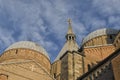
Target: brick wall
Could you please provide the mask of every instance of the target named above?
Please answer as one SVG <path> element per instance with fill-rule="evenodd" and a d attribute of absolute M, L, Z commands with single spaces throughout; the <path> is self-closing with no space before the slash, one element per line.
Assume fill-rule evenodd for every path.
<path fill-rule="evenodd" d="M 120 54 L 112 60 L 113 72 L 114 72 L 115 80 L 120 80 Z"/>

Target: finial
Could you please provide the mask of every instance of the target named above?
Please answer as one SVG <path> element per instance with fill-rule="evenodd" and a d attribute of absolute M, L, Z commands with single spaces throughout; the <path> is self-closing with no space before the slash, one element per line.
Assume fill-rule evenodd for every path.
<path fill-rule="evenodd" d="M 68 22 L 68 23 L 70 27 L 72 22 L 70 18 L 69 17 Z"/>
<path fill-rule="evenodd" d="M 72 22 L 70 18 L 68 20 L 68 30 L 67 34 L 73 34 L 72 27 L 71 23 L 72 25 Z"/>

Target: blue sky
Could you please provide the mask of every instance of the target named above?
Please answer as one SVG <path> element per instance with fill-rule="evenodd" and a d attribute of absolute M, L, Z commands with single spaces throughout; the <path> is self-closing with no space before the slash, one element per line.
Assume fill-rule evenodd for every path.
<path fill-rule="evenodd" d="M 53 61 L 61 49 L 65 42 L 65 36 L 68 28 L 67 19 L 70 18 L 72 19 L 72 25 L 75 33 L 77 37 L 77 43 L 80 45 L 83 38 L 90 32 L 100 28 L 109 28 L 120 29 L 120 4 L 120 0 L 0 0 L 0 51 L 1 53 L 9 46 L 13 43 L 18 41 L 29 40 L 33 41 L 39 44 L 45 48 L 49 54 L 50 58 L 51 56 L 51 61 Z"/>

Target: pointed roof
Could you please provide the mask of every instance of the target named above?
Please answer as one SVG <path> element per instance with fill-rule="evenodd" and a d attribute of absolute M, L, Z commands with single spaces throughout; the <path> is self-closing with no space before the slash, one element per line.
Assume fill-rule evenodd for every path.
<path fill-rule="evenodd" d="M 68 25 L 68 30 L 67 34 L 74 34 L 72 28 L 72 24 L 71 26 L 72 22 L 71 19 L 68 19 L 68 23 L 69 27 Z"/>
<path fill-rule="evenodd" d="M 77 51 L 79 48 L 78 44 L 75 42 L 71 41 L 67 41 L 64 45 L 63 47 L 56 58 L 55 61 L 59 60 L 67 51 Z"/>
<path fill-rule="evenodd" d="M 76 51 L 80 48 L 79 47 L 75 40 L 67 40 L 64 45 L 63 47 L 56 58 L 55 61 L 60 60 L 61 57 L 68 51 Z M 67 35 L 72 36 L 71 35 L 72 34 L 74 34 L 73 29 L 72 31 L 71 20 L 69 18 L 68 23 L 69 23 Z M 70 34 L 70 35 L 69 35 L 69 34 Z"/>

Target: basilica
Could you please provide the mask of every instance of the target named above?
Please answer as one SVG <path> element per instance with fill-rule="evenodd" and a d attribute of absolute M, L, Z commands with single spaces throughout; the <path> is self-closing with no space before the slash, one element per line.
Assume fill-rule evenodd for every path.
<path fill-rule="evenodd" d="M 47 52 L 46 51 L 43 47 L 34 42 L 30 41 L 21 41 L 14 43 L 7 48 L 0 56 L 0 80 L 120 80 L 120 32 L 119 30 L 108 28 L 104 28 L 96 30 L 90 33 L 85 37 L 84 38 L 80 46 L 77 44 L 76 39 L 76 35 L 73 30 L 72 27 L 71 21 L 69 18 L 68 25 L 68 30 L 65 36 L 65 40 L 66 40 L 58 55 L 55 59 L 53 63 L 51 63 L 50 59 Z"/>

